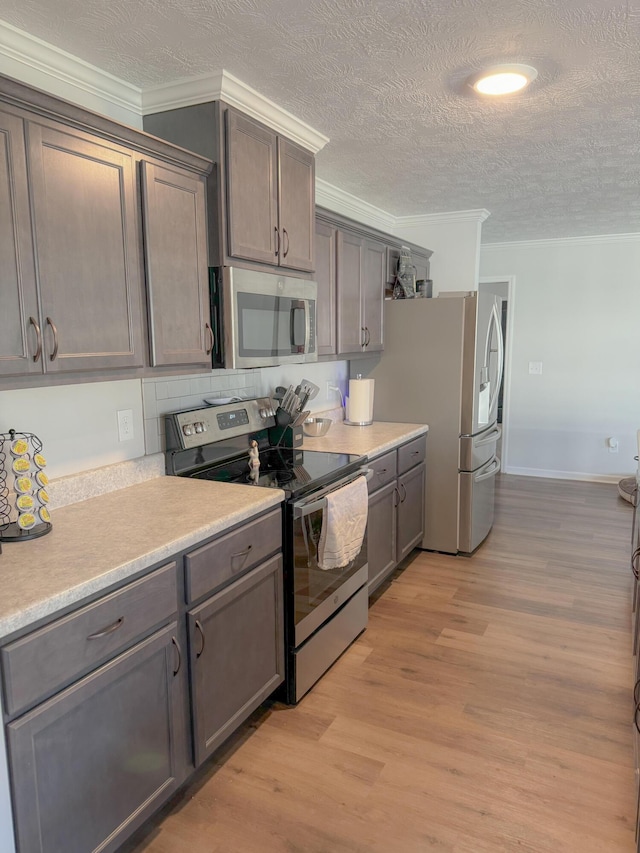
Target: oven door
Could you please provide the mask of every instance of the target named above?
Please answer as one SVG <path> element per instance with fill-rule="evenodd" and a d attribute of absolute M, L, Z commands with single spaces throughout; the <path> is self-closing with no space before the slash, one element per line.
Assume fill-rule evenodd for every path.
<path fill-rule="evenodd" d="M 362 469 L 344 480 L 291 505 L 292 543 L 292 592 L 294 623 L 293 644 L 296 649 L 352 597 L 368 580 L 367 543 L 366 532 L 361 550 L 354 560 L 345 566 L 337 569 L 322 570 L 318 567 L 317 552 L 323 521 L 323 495 L 343 485 L 364 474 L 368 479 L 372 472 L 368 469 Z"/>
<path fill-rule="evenodd" d="M 223 268 L 223 290 L 226 368 L 245 368 L 317 361 L 316 328 L 316 306 L 317 284 L 312 281 L 239 268 Z"/>

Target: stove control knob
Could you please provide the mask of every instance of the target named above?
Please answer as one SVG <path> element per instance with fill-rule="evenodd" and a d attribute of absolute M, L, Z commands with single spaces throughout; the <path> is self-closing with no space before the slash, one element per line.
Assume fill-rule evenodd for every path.
<path fill-rule="evenodd" d="M 202 422 L 195 422 L 194 424 L 194 428 L 196 433 L 201 433 L 204 431 Z"/>
<path fill-rule="evenodd" d="M 187 425 L 183 425 L 182 429 L 185 436 L 189 436 L 193 435 L 193 425 L 191 424 L 185 424 Z"/>
<path fill-rule="evenodd" d="M 261 408 L 259 411 L 259 415 L 262 419 L 266 419 L 270 416 L 269 409 L 265 408 Z"/>

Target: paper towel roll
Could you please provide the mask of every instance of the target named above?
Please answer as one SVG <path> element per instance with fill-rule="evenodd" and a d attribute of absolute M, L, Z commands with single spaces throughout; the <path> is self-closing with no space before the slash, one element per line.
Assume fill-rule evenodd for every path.
<path fill-rule="evenodd" d="M 349 382 L 349 393 L 346 410 L 346 418 L 349 423 L 354 424 L 364 425 L 372 423 L 373 419 L 374 389 L 374 379 L 351 379 Z"/>

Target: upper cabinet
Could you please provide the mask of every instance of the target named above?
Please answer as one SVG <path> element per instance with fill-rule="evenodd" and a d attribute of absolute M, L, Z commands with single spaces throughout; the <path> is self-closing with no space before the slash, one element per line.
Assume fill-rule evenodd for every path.
<path fill-rule="evenodd" d="M 53 123 L 27 122 L 27 132 L 34 243 L 36 253 L 41 311 L 41 358 L 46 373 L 105 368 L 141 366 L 144 360 L 141 315 L 141 273 L 136 204 L 135 165 L 132 155 L 116 146 Z"/>
<path fill-rule="evenodd" d="M 210 262 L 212 266 L 230 265 L 239 262 L 312 273 L 315 268 L 314 240 L 315 228 L 315 159 L 313 154 L 275 131 L 220 101 L 216 101 L 150 115 L 144 118 L 145 130 L 214 159 L 217 164 L 215 179 L 209 182 L 209 209 L 217 215 L 210 220 Z"/>
<path fill-rule="evenodd" d="M 316 219 L 316 277 L 318 286 L 317 309 L 318 355 L 348 357 L 382 352 L 384 348 L 383 307 L 385 292 L 391 292 L 401 245 L 398 239 L 318 207 Z M 410 244 L 417 278 L 428 278 L 430 251 Z"/>
<path fill-rule="evenodd" d="M 152 365 L 179 365 L 210 364 L 213 341 L 209 312 L 208 272 L 206 230 L 205 184 L 199 177 L 143 160 L 141 167 L 146 269 Z"/>
<path fill-rule="evenodd" d="M 0 376 L 30 377 L 29 385 L 46 383 L 48 376 L 63 375 L 70 380 L 141 375 L 147 365 L 205 367 L 211 364 L 212 337 L 209 322 L 205 176 L 212 166 L 205 159 L 0 76 L 0 261 L 2 265 L 0 328 Z"/>
<path fill-rule="evenodd" d="M 0 265 L 2 270 L 0 324 L 0 375 L 17 375 L 42 372 L 41 360 L 42 350 L 41 323 L 38 309 L 27 178 L 23 118 L 0 109 Z"/>

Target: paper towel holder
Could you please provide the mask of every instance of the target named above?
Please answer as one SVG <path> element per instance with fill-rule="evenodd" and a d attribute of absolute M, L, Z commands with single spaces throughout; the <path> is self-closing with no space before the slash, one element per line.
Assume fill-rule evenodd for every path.
<path fill-rule="evenodd" d="M 342 422 L 346 425 L 361 426 L 367 426 L 373 424 L 373 419 L 361 421 L 353 421 L 345 417 L 344 422 Z M 362 379 L 362 374 L 358 373 L 355 378 L 358 380 Z M 346 404 L 349 398 L 347 397 L 345 400 L 345 413 L 347 409 Z"/>

